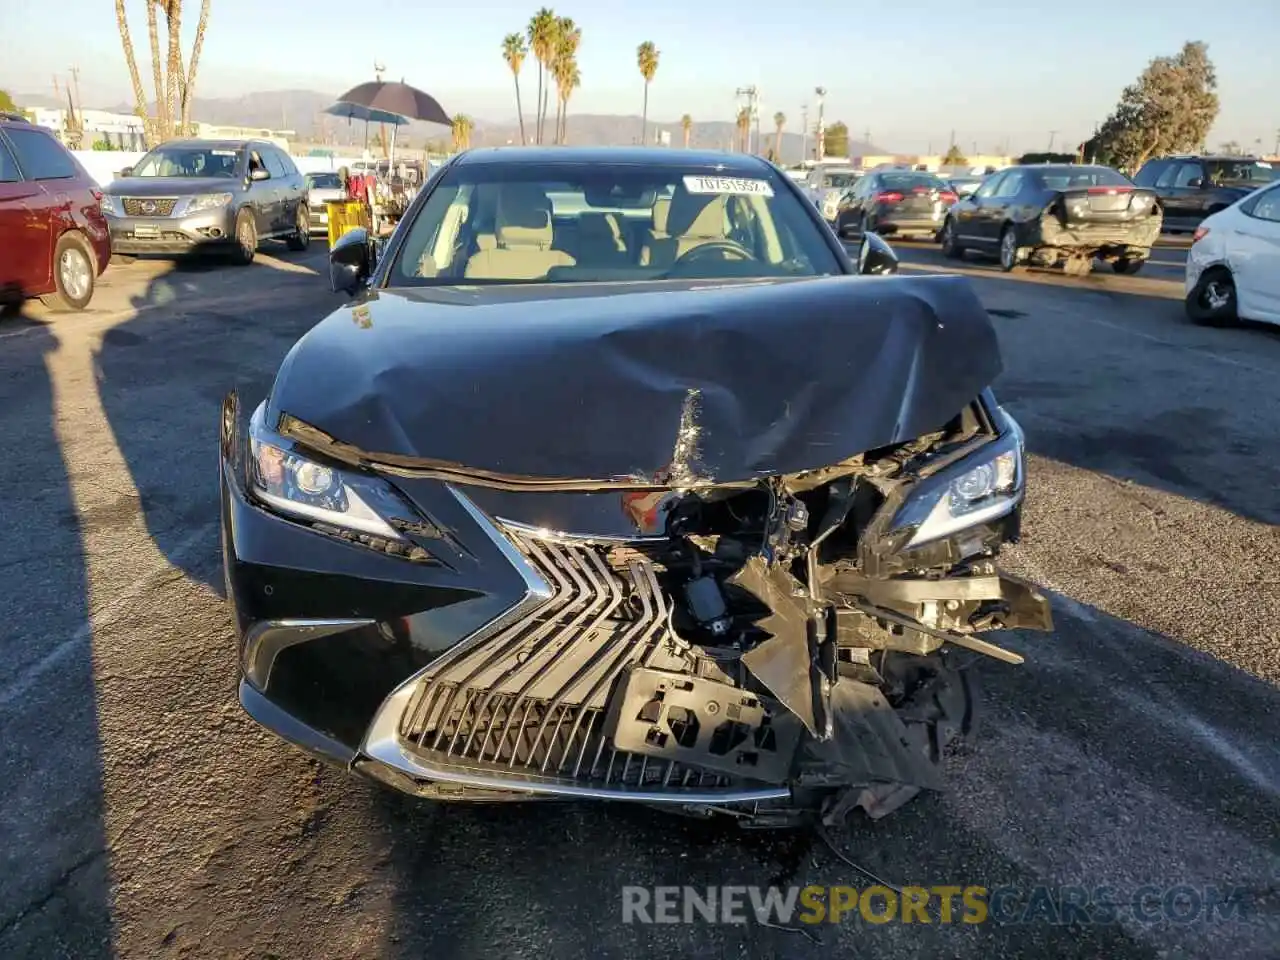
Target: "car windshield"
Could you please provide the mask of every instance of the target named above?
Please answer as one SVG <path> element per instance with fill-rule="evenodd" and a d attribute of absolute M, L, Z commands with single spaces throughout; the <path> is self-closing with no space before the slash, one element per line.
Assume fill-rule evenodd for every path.
<path fill-rule="evenodd" d="M 341 185 L 340 179 L 336 173 L 329 173 L 315 173 L 306 175 L 306 180 L 308 188 L 313 189 L 338 189 Z"/>
<path fill-rule="evenodd" d="M 761 165 L 749 177 L 724 175 L 722 167 L 596 162 L 471 162 L 456 163 L 441 177 L 415 215 L 387 277 L 391 285 L 435 285 L 490 283 L 611 282 L 672 279 L 809 277 L 845 273 L 822 228 L 778 173 Z"/>
<path fill-rule="evenodd" d="M 1132 182 L 1117 171 L 1107 167 L 1095 166 L 1071 166 L 1067 167 L 1051 167 L 1035 171 L 1046 188 L 1052 191 L 1058 191 L 1099 186 L 1132 186 Z"/>
<path fill-rule="evenodd" d="M 132 175 L 138 177 L 200 177 L 235 178 L 241 152 L 232 148 L 221 148 L 166 145 L 157 148 L 145 155 L 133 168 Z"/>
<path fill-rule="evenodd" d="M 920 188 L 928 190 L 948 190 L 948 185 L 935 175 L 920 173 L 888 173 L 880 175 L 881 185 L 888 190 L 908 191 Z"/>
<path fill-rule="evenodd" d="M 849 188 L 855 185 L 860 176 L 856 173 L 852 172 L 832 172 L 825 175 L 825 185 L 830 188 L 839 189 Z"/>
<path fill-rule="evenodd" d="M 1255 183 L 1259 185 L 1271 182 L 1277 178 L 1277 169 L 1266 162 L 1250 160 L 1224 161 L 1205 161 L 1211 181 L 1216 183 L 1229 182 Z"/>

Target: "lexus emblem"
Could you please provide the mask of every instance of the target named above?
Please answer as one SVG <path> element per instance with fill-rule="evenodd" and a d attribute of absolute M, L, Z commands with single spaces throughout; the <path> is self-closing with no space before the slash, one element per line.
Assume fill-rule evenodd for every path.
<path fill-rule="evenodd" d="M 157 210 L 157 206 L 155 202 L 150 200 L 147 200 L 142 203 L 141 209 L 146 214 L 154 214 Z"/>

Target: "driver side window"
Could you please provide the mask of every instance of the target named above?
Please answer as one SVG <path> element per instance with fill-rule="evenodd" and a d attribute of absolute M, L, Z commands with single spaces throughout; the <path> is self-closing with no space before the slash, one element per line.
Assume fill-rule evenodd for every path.
<path fill-rule="evenodd" d="M 983 182 L 973 194 L 974 197 L 980 199 L 989 198 L 993 196 L 1000 185 L 1007 176 L 1004 174 L 995 174 Z"/>

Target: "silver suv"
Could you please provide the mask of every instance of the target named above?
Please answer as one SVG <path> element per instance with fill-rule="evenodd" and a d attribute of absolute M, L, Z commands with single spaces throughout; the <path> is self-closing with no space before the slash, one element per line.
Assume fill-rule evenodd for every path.
<path fill-rule="evenodd" d="M 105 187 L 101 205 L 109 223 L 113 253 L 179 255 L 227 251 L 239 263 L 250 264 L 262 239 L 284 239 L 292 250 L 305 250 L 310 240 L 307 183 L 286 152 L 268 141 L 186 140 L 173 140 L 156 147 Z"/>

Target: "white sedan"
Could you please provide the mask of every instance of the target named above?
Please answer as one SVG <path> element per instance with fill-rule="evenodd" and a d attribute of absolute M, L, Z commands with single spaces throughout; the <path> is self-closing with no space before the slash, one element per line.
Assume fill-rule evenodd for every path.
<path fill-rule="evenodd" d="M 1194 241 L 1187 258 L 1185 284 L 1187 315 L 1195 322 L 1208 325 L 1225 325 L 1240 319 L 1280 324 L 1280 181 L 1258 190 L 1225 209 L 1204 219 L 1194 235 Z"/>

